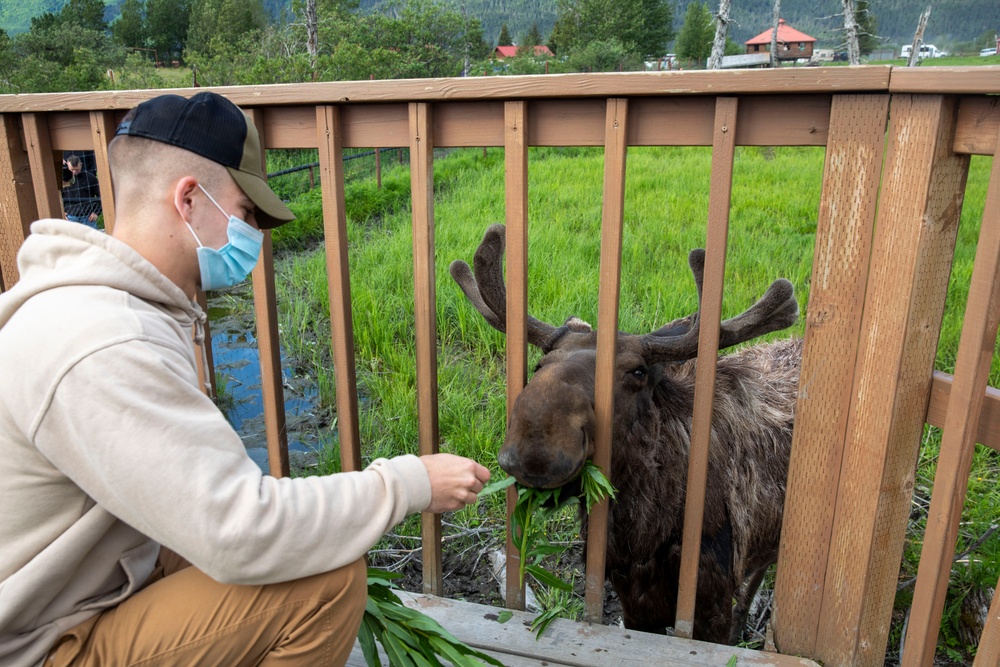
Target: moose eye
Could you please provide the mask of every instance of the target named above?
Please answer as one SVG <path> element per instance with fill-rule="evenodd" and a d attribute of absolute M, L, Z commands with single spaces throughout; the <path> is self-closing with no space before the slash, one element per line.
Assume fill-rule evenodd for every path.
<path fill-rule="evenodd" d="M 640 366 L 630 371 L 629 374 L 633 378 L 641 380 L 646 378 L 647 374 L 647 370 L 645 366 Z"/>

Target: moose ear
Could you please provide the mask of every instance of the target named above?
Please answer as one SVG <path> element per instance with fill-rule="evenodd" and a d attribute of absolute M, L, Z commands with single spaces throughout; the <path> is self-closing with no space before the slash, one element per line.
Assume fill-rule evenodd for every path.
<path fill-rule="evenodd" d="M 570 316 L 564 323 L 564 325 L 569 331 L 577 333 L 589 333 L 593 330 L 591 325 L 587 322 L 575 316 Z"/>

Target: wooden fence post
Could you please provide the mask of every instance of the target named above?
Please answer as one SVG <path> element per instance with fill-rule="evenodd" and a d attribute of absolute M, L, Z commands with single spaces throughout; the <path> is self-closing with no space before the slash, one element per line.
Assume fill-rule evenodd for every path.
<path fill-rule="evenodd" d="M 38 218 L 60 218 L 63 214 L 61 195 L 58 179 L 60 160 L 52 149 L 47 116 L 41 113 L 27 113 L 22 116 L 26 146 L 31 172 L 31 176 L 34 187 Z"/>
<path fill-rule="evenodd" d="M 507 346 L 506 355 L 507 387 L 506 414 L 509 422 L 516 397 L 527 383 L 527 251 L 528 203 L 528 106 L 526 101 L 505 101 L 504 113 L 505 201 L 507 288 Z M 508 487 L 506 496 L 507 533 L 506 540 L 506 599 L 508 608 L 524 610 L 526 600 L 524 583 L 520 581 L 519 558 L 515 556 L 516 550 L 511 518 L 516 505 L 517 491 L 514 487 Z"/>
<path fill-rule="evenodd" d="M 362 470 L 354 337 L 353 327 L 344 185 L 343 145 L 342 123 L 339 106 L 316 106 L 316 121 L 326 260 L 338 421 L 338 436 L 340 444 L 342 468 L 345 472 Z"/>
<path fill-rule="evenodd" d="M 17 114 L 0 114 L 0 293 L 12 287 L 19 278 L 16 262 L 17 252 L 29 232 L 28 225 L 38 217 L 30 168 L 22 136 L 21 124 Z"/>
<path fill-rule="evenodd" d="M 884 657 L 915 478 L 915 466 L 922 434 L 970 156 L 952 153 L 957 105 L 955 98 L 938 95 L 895 94 L 890 101 L 890 129 L 864 309 L 826 577 L 824 581 L 816 657 L 828 665 L 883 665 Z"/>
<path fill-rule="evenodd" d="M 269 470 L 273 477 L 287 477 L 290 473 L 280 347 L 275 296 L 275 273 L 270 230 L 266 230 L 260 258 L 252 273 L 252 278 L 259 359 L 261 370 L 261 384 L 268 455 Z M 260 109 L 251 109 L 246 113 L 257 130 L 261 149 L 262 171 L 266 174 L 266 157 L 264 129 L 264 112 Z"/>
<path fill-rule="evenodd" d="M 435 291 L 433 169 L 433 107 L 426 103 L 410 102 L 409 107 L 409 144 L 410 148 L 416 342 L 418 433 L 420 455 L 437 453 L 439 435 L 436 336 L 436 295 Z M 422 516 L 423 570 L 423 592 L 438 595 L 443 593 L 441 545 L 441 515 L 424 512 Z"/>
<path fill-rule="evenodd" d="M 105 231 L 109 234 L 113 233 L 115 218 L 115 208 L 113 188 L 109 163 L 108 146 L 115 136 L 117 125 L 114 111 L 92 111 L 90 114 L 91 132 L 95 156 Z"/>
<path fill-rule="evenodd" d="M 772 625 L 776 647 L 787 654 L 814 655 L 837 493 L 868 272 L 889 109 L 889 95 L 867 95 L 838 95 L 833 98 L 814 253 L 801 375 L 775 586 Z"/>

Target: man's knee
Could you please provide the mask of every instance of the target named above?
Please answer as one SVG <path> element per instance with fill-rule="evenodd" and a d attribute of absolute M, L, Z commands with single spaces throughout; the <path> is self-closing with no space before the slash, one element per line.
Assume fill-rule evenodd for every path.
<path fill-rule="evenodd" d="M 318 597 L 331 601 L 352 615 L 356 615 L 359 619 L 364 610 L 367 600 L 367 568 L 366 561 L 362 558 L 340 568 L 311 577 L 304 581 L 314 582 L 320 590 L 315 593 Z"/>

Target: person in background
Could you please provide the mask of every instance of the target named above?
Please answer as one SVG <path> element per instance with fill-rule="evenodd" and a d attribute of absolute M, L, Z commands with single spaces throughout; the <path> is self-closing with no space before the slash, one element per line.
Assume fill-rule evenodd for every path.
<path fill-rule="evenodd" d="M 68 171 L 70 177 L 68 183 L 64 185 L 62 195 L 67 219 L 71 221 L 85 224 L 97 230 L 97 220 L 102 210 L 101 206 L 99 182 L 96 176 L 90 172 L 85 170 L 81 159 L 76 155 L 69 155 L 64 161 L 64 165 Z"/>
<path fill-rule="evenodd" d="M 450 511 L 474 503 L 491 473 L 474 460 L 445 453 L 374 460 L 365 470 L 301 478 L 264 476 L 231 426 L 199 384 L 199 365 L 191 339 L 202 340 L 206 315 L 196 302 L 198 291 L 224 288 L 243 281 L 257 261 L 264 232 L 294 218 L 265 182 L 258 133 L 242 111 L 222 96 L 205 91 L 190 98 L 166 94 L 141 103 L 125 117 L 108 149 L 118 214 L 110 236 L 63 220 L 36 220 L 18 255 L 20 281 L 0 296 L 0 606 L 0 667 L 144 665 L 344 665 L 355 641 L 367 600 L 365 555 L 378 539 L 410 513 Z"/>

